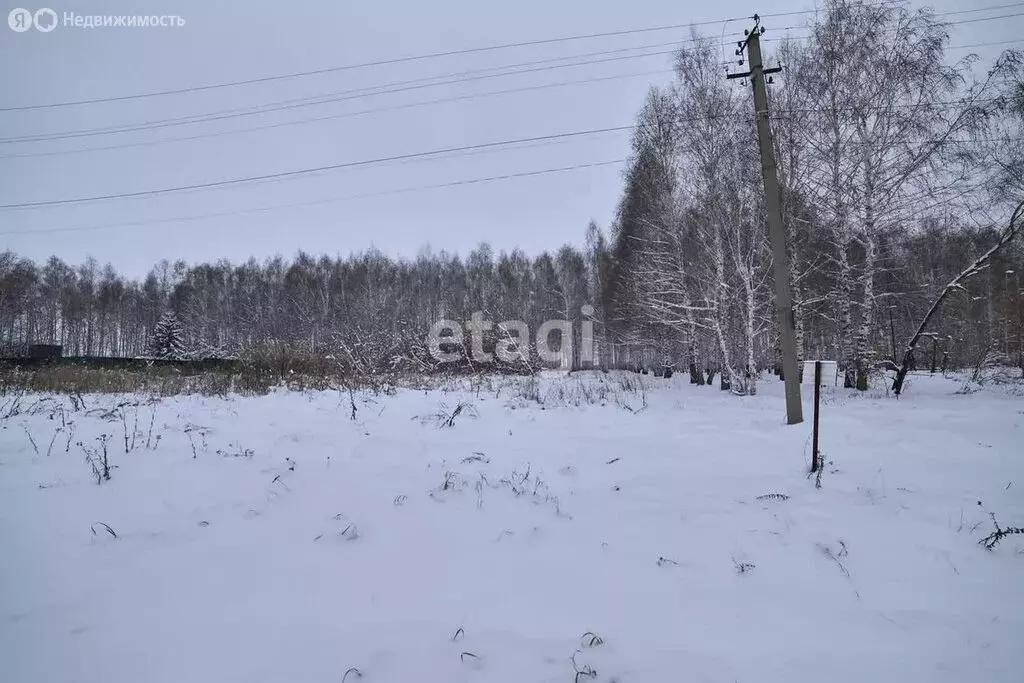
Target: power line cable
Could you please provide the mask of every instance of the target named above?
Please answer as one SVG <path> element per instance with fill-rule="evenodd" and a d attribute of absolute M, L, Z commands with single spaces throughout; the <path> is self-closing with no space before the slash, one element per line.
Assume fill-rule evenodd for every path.
<path fill-rule="evenodd" d="M 448 57 L 568 42 L 674 30 L 748 20 L 749 16 L 652 26 L 632 29 L 573 35 L 476 47 L 391 58 L 253 78 L 181 88 L 113 96 L 37 104 L 0 107 L 0 112 L 23 111 L 87 105 L 110 102 L 116 102 L 211 90 L 290 79 L 308 76 Z M 771 18 L 815 14 L 817 10 L 794 11 L 764 14 L 761 18 Z M 905 3 L 892 0 L 885 0 L 881 2 L 867 3 L 867 6 L 899 5 Z M 984 11 L 995 8 L 990 7 L 964 11 L 971 12 Z"/>
<path fill-rule="evenodd" d="M 49 207 L 130 198 L 156 196 L 194 190 L 203 190 L 269 180 L 297 177 L 346 168 L 352 168 L 450 153 L 540 141 L 582 136 L 615 131 L 631 130 L 634 126 L 622 126 L 579 131 L 460 146 L 422 152 L 409 153 L 356 161 L 344 162 L 316 167 L 216 181 L 149 190 L 74 198 L 0 205 L 0 209 L 7 210 Z"/>
<path fill-rule="evenodd" d="M 672 74 L 672 69 L 657 70 L 558 82 L 427 100 L 300 119 L 259 125 L 222 131 L 217 131 L 173 138 L 134 142 L 105 146 L 76 149 L 0 155 L 0 159 L 17 158 L 27 158 L 84 153 L 163 144 L 176 142 L 218 137 L 262 130 L 377 114 L 425 106 L 533 91 L 537 91 L 579 85 L 641 77 Z"/>
<path fill-rule="evenodd" d="M 409 153 L 356 161 L 352 161 L 295 170 L 157 189 L 73 198 L 27 202 L 0 205 L 0 210 L 30 209 L 122 199 L 163 195 L 196 190 L 204 190 L 271 180 L 298 177 L 329 171 L 375 165 L 385 163 L 487 148 L 506 147 L 519 144 L 584 136 L 610 132 L 633 130 L 634 125 L 593 129 L 459 146 L 421 152 Z M 911 108 L 925 109 L 964 104 L 962 100 L 926 104 L 869 106 L 865 107 L 848 107 L 844 109 L 873 110 L 889 110 Z M 686 121 L 712 120 L 732 117 L 731 113 L 691 117 Z M 794 108 L 777 110 L 777 114 L 823 111 L 823 108 Z M 983 100 L 973 104 L 989 103 L 994 100 Z"/>
<path fill-rule="evenodd" d="M 121 126 L 82 129 L 7 138 L 0 138 L 0 144 L 13 144 L 134 132 L 244 117 L 353 100 L 367 97 L 405 92 L 432 87 L 457 84 L 486 79 L 535 73 L 568 68 L 674 54 L 676 50 L 664 50 L 636 55 L 618 56 L 567 64 L 550 65 L 495 74 L 480 74 L 453 79 L 437 83 L 420 83 L 365 93 L 366 88 L 353 91 L 342 91 L 315 97 L 281 101 L 253 107 L 232 109 L 190 116 L 156 120 Z M 377 86 L 384 89 L 388 86 Z"/>
<path fill-rule="evenodd" d="M 683 29 L 692 26 L 698 26 L 721 23 L 723 21 L 736 21 L 741 19 L 728 19 L 715 21 L 657 26 L 625 30 L 519 42 L 387 59 L 270 76 L 175 89 L 102 98 L 97 98 L 42 104 L 5 107 L 0 108 L 0 112 L 20 111 L 73 106 L 130 100 L 211 90 L 229 87 L 274 81 L 314 75 L 437 58 L 572 41 Z"/>
<path fill-rule="evenodd" d="M 70 155 L 167 144 L 177 142 L 205 139 L 311 123 L 342 119 L 432 105 L 562 87 L 674 73 L 672 69 L 658 70 L 565 81 L 449 97 L 312 117 L 220 131 L 202 133 L 165 139 L 131 142 L 97 147 L 8 154 L 0 154 L 0 159 L 29 158 Z M 947 46 L 947 50 L 997 46 L 1024 43 L 1020 39 Z M 663 43 L 622 49 L 627 51 L 667 45 Z M 763 39 L 763 42 L 787 40 L 785 38 Z M 591 54 L 607 54 L 603 52 Z"/>
<path fill-rule="evenodd" d="M 119 126 L 80 129 L 5 138 L 0 138 L 0 144 L 16 144 L 135 132 L 238 118 L 382 95 L 393 94 L 426 88 L 569 68 L 674 54 L 677 50 L 668 50 L 590 60 L 566 64 L 550 64 L 549 62 L 612 54 L 645 48 L 633 47 L 567 57 L 561 57 L 490 68 L 429 77 L 325 94 L 318 96 L 283 100 L 250 107 L 236 108 L 182 117 L 155 120 Z M 486 73 L 502 69 L 514 69 L 533 64 L 545 64 L 531 68 L 495 73 Z M 1023 12 L 1016 14 L 985 18 L 985 20 L 1004 18 L 1010 16 L 1024 16 Z M 649 47 L 662 47 L 663 43 Z"/>
<path fill-rule="evenodd" d="M 560 167 L 447 182 L 348 195 L 301 202 L 296 202 L 228 211 L 118 223 L 99 224 L 84 226 L 50 228 L 38 230 L 14 230 L 0 231 L 0 235 L 27 235 L 90 231 L 129 227 L 147 227 L 166 224 L 235 216 L 292 208 L 302 208 L 361 199 L 395 195 L 437 189 L 486 183 L 518 178 L 531 177 L 626 163 L 626 158 L 606 161 L 586 163 Z M 1024 138 L 994 139 L 989 142 L 1010 142 L 1024 140 Z M 984 186 L 979 184 L 968 188 L 957 197 Z M 929 140 L 904 141 L 913 144 L 927 144 Z M 938 202 L 926 208 L 931 208 L 943 202 Z"/>
<path fill-rule="evenodd" d="M 374 192 L 357 194 L 311 201 L 267 206 L 228 212 L 221 212 L 134 222 L 36 230 L 20 230 L 0 231 L 0 235 L 41 234 L 88 231 L 113 228 L 130 227 L 138 227 L 248 214 L 287 208 L 295 208 L 342 202 L 353 200 L 445 188 L 486 183 L 512 179 L 538 176 L 613 165 L 624 163 L 625 159 L 604 161 L 478 178 Z"/>
<path fill-rule="evenodd" d="M 974 13 L 989 11 L 993 11 L 1021 7 L 1024 3 L 1017 2 L 1008 4 L 989 6 L 982 8 L 975 8 L 963 10 L 949 11 L 935 14 L 937 16 L 950 16 Z"/>
<path fill-rule="evenodd" d="M 959 25 L 975 23 L 1024 16 L 1024 12 L 1016 12 L 1018 13 L 1006 14 L 997 16 L 977 18 L 973 19 L 961 20 L 953 22 L 945 22 L 949 25 Z"/>

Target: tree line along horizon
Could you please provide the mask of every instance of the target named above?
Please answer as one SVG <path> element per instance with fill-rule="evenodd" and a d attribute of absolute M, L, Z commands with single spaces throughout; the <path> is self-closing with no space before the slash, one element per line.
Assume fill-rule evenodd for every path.
<path fill-rule="evenodd" d="M 607 230 L 591 221 L 583 243 L 530 257 L 518 249 L 497 254 L 484 242 L 464 256 L 423 251 L 414 259 L 391 259 L 374 250 L 336 258 L 299 253 L 293 258 L 190 264 L 161 261 L 143 280 L 131 280 L 90 258 L 76 268 L 55 257 L 40 265 L 9 251 L 0 253 L 0 355 L 15 353 L 32 344 L 62 344 L 71 355 L 141 356 L 148 352 L 162 317 L 175 312 L 185 355 L 219 357 L 268 352 L 334 360 L 356 369 L 383 369 L 402 357 L 423 370 L 425 336 L 437 319 L 467 320 L 478 310 L 492 320 L 523 320 L 532 330 L 551 318 L 579 321 L 581 306 L 592 305 L 598 366 L 617 367 L 671 363 L 678 368 L 713 369 L 735 393 L 755 393 L 760 372 L 781 365 L 759 159 L 749 88 L 725 80 L 718 39 L 693 34 L 694 43 L 676 52 L 672 83 L 651 89 L 638 114 L 618 208 Z M 1016 201 L 1024 197 L 1024 141 L 1024 101 L 1024 56 L 1010 49 L 989 64 L 947 58 L 948 30 L 930 10 L 830 0 L 807 26 L 809 39 L 781 41 L 769 58 L 787 67 L 769 90 L 787 237 L 799 358 L 838 359 L 847 387 L 868 388 L 881 364 L 897 361 L 925 312 L 946 285 L 995 242 Z M 952 368 L 998 363 L 1024 365 L 1024 249 L 1019 238 L 997 253 L 987 268 L 944 304 L 928 330 L 930 348 Z"/>

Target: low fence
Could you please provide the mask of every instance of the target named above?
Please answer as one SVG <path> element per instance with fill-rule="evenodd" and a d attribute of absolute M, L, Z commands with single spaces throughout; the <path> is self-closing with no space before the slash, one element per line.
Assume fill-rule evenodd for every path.
<path fill-rule="evenodd" d="M 242 362 L 237 360 L 221 359 L 178 360 L 90 356 L 73 356 L 69 357 L 43 358 L 20 357 L 0 359 L 0 369 L 31 369 L 58 366 L 72 366 L 102 369 L 116 369 L 132 371 L 142 371 L 154 368 L 174 369 L 185 374 L 215 371 L 226 372 L 238 372 L 242 370 Z"/>

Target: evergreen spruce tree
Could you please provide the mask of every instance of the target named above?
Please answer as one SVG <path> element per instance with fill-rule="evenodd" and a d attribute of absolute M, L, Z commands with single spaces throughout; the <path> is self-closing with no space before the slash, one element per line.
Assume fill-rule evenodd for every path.
<path fill-rule="evenodd" d="M 149 354 L 152 358 L 175 360 L 183 360 L 186 356 L 184 348 L 182 327 L 173 312 L 167 312 L 160 318 L 150 339 Z"/>

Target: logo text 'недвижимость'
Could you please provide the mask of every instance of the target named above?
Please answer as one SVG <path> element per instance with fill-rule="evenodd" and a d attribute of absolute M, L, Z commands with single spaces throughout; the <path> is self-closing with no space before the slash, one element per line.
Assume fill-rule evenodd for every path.
<path fill-rule="evenodd" d="M 8 13 L 8 25 L 14 32 L 23 33 L 34 27 L 39 32 L 48 33 L 54 30 L 59 24 L 65 27 L 72 28 L 159 28 L 184 27 L 185 19 L 177 15 L 84 15 L 66 11 L 59 16 L 55 10 L 48 8 L 40 8 L 34 12 L 24 8 L 15 8 Z"/>

